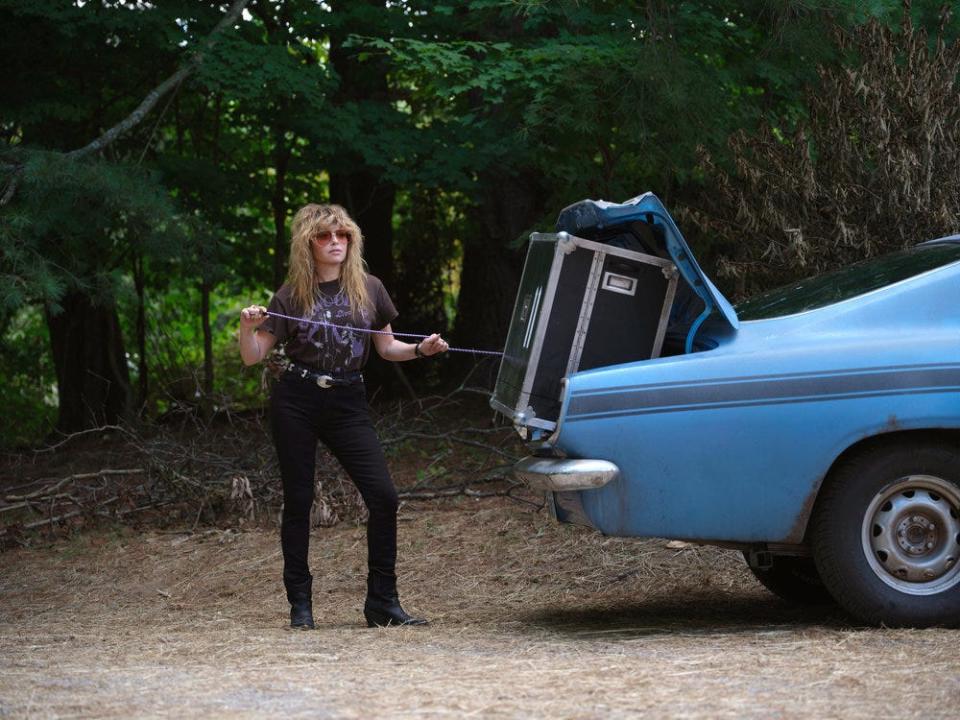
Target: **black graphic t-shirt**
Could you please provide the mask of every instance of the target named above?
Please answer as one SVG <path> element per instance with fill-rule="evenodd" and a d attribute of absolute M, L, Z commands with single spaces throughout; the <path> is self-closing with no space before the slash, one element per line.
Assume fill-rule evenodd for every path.
<path fill-rule="evenodd" d="M 288 284 L 281 285 L 267 307 L 269 311 L 297 318 L 292 320 L 269 316 L 259 329 L 272 333 L 277 338 L 278 344 L 284 344 L 287 357 L 301 364 L 327 372 L 344 372 L 362 369 L 368 359 L 371 335 L 353 328 L 380 330 L 394 320 L 398 314 L 382 282 L 372 275 L 366 275 L 366 286 L 372 307 L 362 309 L 355 318 L 349 304 L 349 299 L 337 280 L 321 283 L 317 286 L 316 299 L 312 308 L 306 314 L 296 308 L 292 300 L 292 290 Z"/>

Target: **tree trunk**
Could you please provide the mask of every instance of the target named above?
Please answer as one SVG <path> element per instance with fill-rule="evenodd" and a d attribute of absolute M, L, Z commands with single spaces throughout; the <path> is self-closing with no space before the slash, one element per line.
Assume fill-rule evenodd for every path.
<path fill-rule="evenodd" d="M 344 206 L 362 229 L 365 239 L 365 256 L 371 272 L 382 280 L 388 289 L 392 288 L 393 274 L 393 230 L 392 223 L 395 195 L 395 187 L 383 179 L 382 170 L 366 165 L 358 151 L 347 147 L 341 151 L 335 151 L 327 158 L 330 177 L 330 201 Z M 383 13 L 383 3 L 376 0 L 333 3 L 334 12 L 342 16 L 338 32 L 331 38 L 330 63 L 341 80 L 333 101 L 337 106 L 349 103 L 390 106 L 391 100 L 388 81 L 388 62 L 386 57 L 369 57 L 361 63 L 358 48 L 343 47 L 343 42 L 351 33 L 371 35 L 382 29 L 369 26 L 370 12 Z"/>
<path fill-rule="evenodd" d="M 201 314 L 204 358 L 203 367 L 203 396 L 201 400 L 201 410 L 204 417 L 209 418 L 212 414 L 212 406 L 214 375 L 212 341 L 212 335 L 210 321 L 210 302 L 211 284 L 203 281 L 200 288 L 201 292 Z"/>
<path fill-rule="evenodd" d="M 534 174 L 484 177 L 484 185 L 487 189 L 482 205 L 473 211 L 470 226 L 475 232 L 465 239 L 458 306 L 453 336 L 458 346 L 500 351 L 504 345 L 525 256 L 526 244 L 516 249 L 508 246 L 533 228 L 542 215 L 542 202 Z M 474 377 L 474 382 L 483 382 L 492 385 L 499 363 L 491 362 L 486 373 Z M 464 354 L 457 362 L 458 366 L 475 363 L 478 359 Z"/>
<path fill-rule="evenodd" d="M 330 196 L 331 202 L 343 205 L 361 228 L 365 241 L 364 255 L 371 273 L 380 278 L 388 289 L 392 288 L 394 279 L 393 256 L 393 233 L 392 220 L 395 196 L 395 189 L 393 185 L 382 180 L 377 172 L 359 165 L 359 159 L 357 169 L 346 173 L 330 172 Z"/>
<path fill-rule="evenodd" d="M 145 286 L 144 262 L 142 253 L 138 252 L 133 262 L 133 276 L 137 299 L 136 338 L 138 353 L 138 381 L 137 410 L 141 411 L 147 401 L 148 391 L 148 366 L 146 350 Z"/>
<path fill-rule="evenodd" d="M 45 313 L 58 382 L 59 412 L 57 427 L 61 432 L 71 432 L 107 424 L 116 424 L 128 417 L 129 409 L 130 386 L 123 341 L 115 306 L 111 303 L 107 305 L 94 305 L 89 297 L 81 293 L 71 292 L 62 299 L 63 310 L 54 316 L 48 308 Z"/>
<path fill-rule="evenodd" d="M 395 294 L 392 253 L 393 239 L 392 219 L 395 191 L 391 184 L 380 182 L 376 174 L 368 170 L 361 169 L 348 173 L 330 173 L 330 186 L 331 202 L 343 205 L 360 227 L 365 241 L 364 255 L 371 273 L 381 279 L 389 293 Z M 403 368 L 397 367 L 393 373 L 384 362 L 368 363 L 364 371 L 365 382 L 371 394 L 384 390 L 395 393 L 408 383 L 397 383 L 396 370 L 403 374 Z M 399 313 L 403 314 L 403 308 L 398 308 Z"/>
<path fill-rule="evenodd" d="M 504 344 L 522 268 L 523 256 L 521 252 L 507 248 L 495 239 L 469 242 L 465 246 L 457 315 L 454 333 L 458 344 L 481 349 L 500 350 Z"/>
<path fill-rule="evenodd" d="M 286 218 L 287 212 L 286 189 L 286 176 L 292 149 L 290 145 L 286 145 L 283 130 L 276 131 L 276 145 L 274 155 L 275 174 L 274 189 L 271 200 L 275 229 L 273 267 L 273 290 L 278 289 L 284 281 L 286 274 L 286 264 L 288 244 L 286 238 Z"/>
<path fill-rule="evenodd" d="M 362 230 L 365 240 L 364 255 L 371 273 L 380 278 L 389 291 L 394 291 L 393 250 L 393 213 L 396 190 L 392 183 L 385 180 L 381 169 L 367 165 L 357 150 L 348 147 L 334 150 L 325 158 L 330 176 L 330 201 L 344 206 Z M 370 18 L 383 13 L 383 3 L 373 0 L 332 3 L 334 12 L 342 18 L 337 32 L 331 37 L 330 62 L 335 73 L 341 80 L 333 101 L 336 106 L 349 103 L 378 105 L 389 107 L 391 100 L 389 89 L 386 57 L 371 57 L 360 63 L 358 48 L 343 47 L 343 41 L 352 33 L 371 35 L 385 29 L 370 26 Z M 373 391 L 395 380 L 382 363 L 371 363 L 365 371 L 366 382 Z"/>

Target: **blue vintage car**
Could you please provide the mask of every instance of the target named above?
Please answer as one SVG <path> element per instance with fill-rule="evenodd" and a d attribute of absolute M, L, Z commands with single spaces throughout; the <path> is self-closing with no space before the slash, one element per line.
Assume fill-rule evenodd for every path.
<path fill-rule="evenodd" d="M 492 405 L 512 420 L 533 450 L 514 470 L 529 485 L 545 491 L 557 520 L 585 524 L 607 535 L 676 538 L 742 550 L 756 578 L 780 597 L 801 602 L 835 601 L 863 622 L 911 626 L 958 625 L 960 616 L 960 235 L 941 238 L 757 296 L 733 308 L 703 273 L 665 207 L 650 193 L 619 204 L 585 200 L 562 211 L 555 234 L 533 234 Z"/>

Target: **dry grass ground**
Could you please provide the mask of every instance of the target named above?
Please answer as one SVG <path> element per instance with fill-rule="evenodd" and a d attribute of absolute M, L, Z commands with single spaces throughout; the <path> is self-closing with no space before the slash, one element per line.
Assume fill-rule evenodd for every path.
<path fill-rule="evenodd" d="M 364 529 L 344 524 L 314 532 L 317 632 L 286 630 L 286 609 L 279 585 L 280 557 L 275 531 L 90 532 L 48 547 L 19 548 L 0 555 L 0 717 L 502 717 L 722 717 L 955 718 L 960 697 L 960 630 L 907 631 L 857 627 L 836 610 L 802 610 L 776 600 L 756 584 L 736 554 L 709 548 L 669 548 L 664 541 L 612 539 L 575 527 L 557 525 L 541 511 L 508 500 L 463 500 L 405 505 L 401 510 L 401 590 L 407 608 L 432 618 L 429 628 L 366 629 L 362 624 Z"/>

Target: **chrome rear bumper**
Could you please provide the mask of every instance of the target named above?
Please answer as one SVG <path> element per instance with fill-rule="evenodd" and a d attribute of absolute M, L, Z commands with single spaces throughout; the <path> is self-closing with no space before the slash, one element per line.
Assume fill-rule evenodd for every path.
<path fill-rule="evenodd" d="M 619 470 L 617 466 L 609 461 L 590 459 L 567 459 L 536 457 L 527 457 L 516 464 L 513 469 L 514 475 L 533 489 L 558 492 L 593 489 L 602 487 L 618 476 Z"/>

